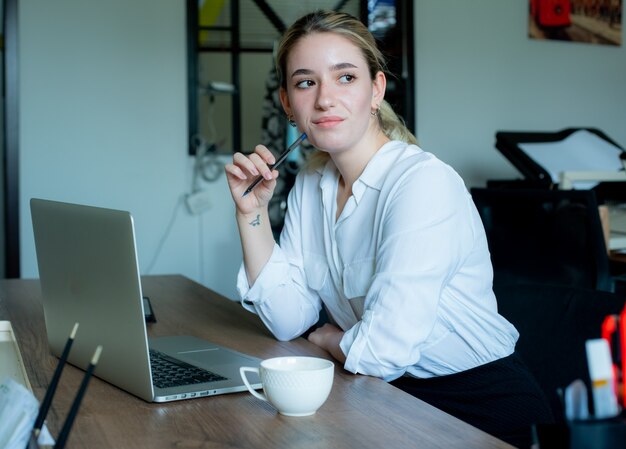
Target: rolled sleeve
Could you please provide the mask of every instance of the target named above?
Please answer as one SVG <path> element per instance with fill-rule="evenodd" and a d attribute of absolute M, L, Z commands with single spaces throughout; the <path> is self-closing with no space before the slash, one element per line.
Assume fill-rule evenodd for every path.
<path fill-rule="evenodd" d="M 358 373 L 378 377 L 386 381 L 391 381 L 401 376 L 406 372 L 406 368 L 385 363 L 376 356 L 376 353 L 370 345 L 371 339 L 369 338 L 372 313 L 368 312 L 364 316 L 362 320 L 345 333 L 340 343 L 340 347 L 346 356 L 344 367 L 347 371 L 357 374 Z"/>
<path fill-rule="evenodd" d="M 279 246 L 275 244 L 272 254 L 253 285 L 249 286 L 245 269 L 243 264 L 238 273 L 237 286 L 241 299 L 242 306 L 247 310 L 258 315 L 266 326 L 278 340 L 290 340 L 299 336 L 318 320 L 321 307 L 321 302 L 314 292 L 308 291 L 304 285 L 301 264 L 290 262 Z"/>
<path fill-rule="evenodd" d="M 242 262 L 237 277 L 237 287 L 241 300 L 242 305 L 251 311 L 250 304 L 258 304 L 263 302 L 267 298 L 271 297 L 272 293 L 280 283 L 280 279 L 284 276 L 285 271 L 289 264 L 286 258 L 277 244 L 275 244 L 270 258 L 261 271 L 255 283 L 251 286 L 249 285 L 245 266 Z"/>

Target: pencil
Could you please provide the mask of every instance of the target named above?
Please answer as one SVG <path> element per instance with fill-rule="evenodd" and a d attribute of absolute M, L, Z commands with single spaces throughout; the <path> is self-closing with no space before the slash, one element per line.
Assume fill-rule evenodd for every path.
<path fill-rule="evenodd" d="M 33 431 L 37 437 L 40 430 L 41 430 L 54 395 L 64 366 L 75 338 L 79 323 L 75 323 L 73 328 L 67 341 L 54 373 L 53 377 L 44 397 L 37 417 L 34 426 Z"/>
<path fill-rule="evenodd" d="M 98 346 L 95 351 L 91 361 L 84 376 L 79 389 L 68 414 L 54 447 L 56 449 L 63 449 L 66 443 L 72 426 L 85 393 L 89 381 L 100 357 L 102 350 L 102 346 Z"/>
<path fill-rule="evenodd" d="M 307 137 L 306 133 L 302 133 L 282 154 L 280 154 L 278 158 L 274 164 L 269 166 L 271 170 L 277 169 L 280 164 L 285 160 L 289 153 L 302 143 Z M 251 183 L 243 194 L 244 197 L 252 191 L 256 185 L 260 183 L 264 178 L 263 176 L 259 176 Z"/>

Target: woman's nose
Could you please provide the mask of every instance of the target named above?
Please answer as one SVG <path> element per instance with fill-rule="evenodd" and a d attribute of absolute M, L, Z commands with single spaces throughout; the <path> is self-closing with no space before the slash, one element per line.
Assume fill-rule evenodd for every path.
<path fill-rule="evenodd" d="M 327 83 L 319 83 L 316 100 L 316 107 L 320 109 L 327 109 L 331 107 L 334 103 L 332 86 Z"/>

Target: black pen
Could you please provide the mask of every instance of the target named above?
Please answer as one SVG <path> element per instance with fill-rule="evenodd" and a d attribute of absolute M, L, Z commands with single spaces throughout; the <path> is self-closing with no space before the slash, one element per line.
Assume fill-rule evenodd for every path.
<path fill-rule="evenodd" d="M 280 164 L 285 160 L 289 153 L 303 142 L 307 137 L 306 133 L 302 133 L 277 159 L 273 165 L 270 165 L 270 170 L 277 169 Z M 244 197 L 252 191 L 257 184 L 261 182 L 265 178 L 262 176 L 258 176 L 250 185 L 243 194 Z"/>
<path fill-rule="evenodd" d="M 63 449 L 66 443 L 72 426 L 85 393 L 89 381 L 100 357 L 102 350 L 102 346 L 98 346 L 95 351 L 91 361 L 87 369 L 67 417 L 61 430 L 54 446 L 55 449 Z"/>
<path fill-rule="evenodd" d="M 50 384 L 47 390 L 34 425 L 33 431 L 37 437 L 38 436 L 44 422 L 58 384 L 62 370 L 67 359 L 77 331 L 79 323 L 75 323 L 59 361 Z"/>

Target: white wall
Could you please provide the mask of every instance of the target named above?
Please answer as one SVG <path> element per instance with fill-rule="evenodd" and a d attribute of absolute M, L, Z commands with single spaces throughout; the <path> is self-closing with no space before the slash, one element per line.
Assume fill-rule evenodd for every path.
<path fill-rule="evenodd" d="M 497 130 L 554 131 L 569 127 L 597 127 L 626 149 L 626 43 L 619 47 L 552 41 L 540 41 L 527 38 L 528 1 L 476 0 L 464 2 L 453 0 L 417 0 L 415 4 L 415 51 L 417 76 L 417 136 L 423 148 L 434 153 L 457 169 L 469 186 L 482 186 L 486 179 L 506 179 L 520 176 L 516 169 L 495 149 L 495 134 Z"/>
<path fill-rule="evenodd" d="M 241 258 L 233 211 L 224 179 L 206 186 L 212 193 L 214 207 L 202 216 L 192 216 L 176 203 L 191 187 L 191 161 L 187 153 L 187 112 L 185 26 L 185 2 L 166 0 L 56 0 L 52 2 L 37 0 L 20 0 L 20 194 L 21 268 L 23 277 L 37 277 L 37 270 L 28 203 L 32 196 L 130 210 L 135 218 L 140 268 L 145 273 L 159 246 L 175 209 L 178 215 L 151 273 L 180 273 L 203 283 L 228 296 L 234 297 L 235 272 Z"/>
<path fill-rule="evenodd" d="M 27 200 L 36 196 L 131 210 L 135 216 L 140 264 L 144 273 L 159 246 L 179 198 L 191 188 L 191 161 L 186 154 L 186 78 L 184 1 L 165 0 L 20 0 L 20 182 L 22 273 L 25 278 L 38 276 Z M 455 167 L 470 186 L 484 184 L 486 179 L 517 177 L 517 171 L 493 147 L 496 130 L 555 130 L 572 126 L 592 126 L 600 128 L 622 145 L 626 147 L 626 48 L 527 39 L 527 1 L 490 0 L 419 0 L 415 2 L 417 109 L 417 132 L 421 145 Z M 215 206 L 203 216 L 191 216 L 179 207 L 172 230 L 151 273 L 181 273 L 228 296 L 235 297 L 234 279 L 241 256 L 230 199 L 223 177 L 215 184 L 206 184 Z"/>

